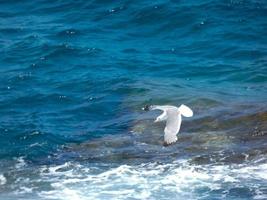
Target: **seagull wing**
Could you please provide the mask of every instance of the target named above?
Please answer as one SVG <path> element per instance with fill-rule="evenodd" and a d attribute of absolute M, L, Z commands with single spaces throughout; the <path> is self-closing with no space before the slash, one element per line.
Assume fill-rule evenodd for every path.
<path fill-rule="evenodd" d="M 158 116 L 156 120 L 153 122 L 157 122 L 167 120 L 168 117 L 167 110 L 173 109 L 177 109 L 176 107 L 172 106 L 162 106 L 154 105 L 149 109 L 154 110 L 161 110 L 164 112 L 159 116 Z"/>
<path fill-rule="evenodd" d="M 151 110 L 159 110 L 166 111 L 170 109 L 177 109 L 177 107 L 168 105 L 161 106 L 159 105 L 152 105 L 150 109 Z"/>
<path fill-rule="evenodd" d="M 181 114 L 185 117 L 192 117 L 193 115 L 193 111 L 187 106 L 183 104 L 178 108 Z"/>
<path fill-rule="evenodd" d="M 168 109 L 167 110 L 167 116 L 168 116 L 165 129 L 164 130 L 164 141 L 166 144 L 170 144 L 176 142 L 177 140 L 177 136 L 176 136 L 180 129 L 182 118 L 181 120 L 181 115 L 179 111 L 176 107 Z"/>

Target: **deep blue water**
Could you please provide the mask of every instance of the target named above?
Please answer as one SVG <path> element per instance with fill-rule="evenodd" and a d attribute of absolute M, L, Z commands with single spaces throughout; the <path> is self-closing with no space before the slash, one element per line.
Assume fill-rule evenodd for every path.
<path fill-rule="evenodd" d="M 171 1 L 164 0 L 158 1 L 118 1 L 102 0 L 86 1 L 62 0 L 52 1 L 44 0 L 34 1 L 2 0 L 0 6 L 0 199 L 185 199 L 267 199 L 267 34 L 267 2 L 258 0 L 194 1 L 189 0 Z M 164 123 L 153 124 L 158 112 L 144 113 L 141 108 L 146 104 L 168 104 L 175 105 L 186 104 L 194 110 L 194 117 L 185 119 L 178 137 L 178 142 L 170 146 L 163 146 L 163 135 Z"/>

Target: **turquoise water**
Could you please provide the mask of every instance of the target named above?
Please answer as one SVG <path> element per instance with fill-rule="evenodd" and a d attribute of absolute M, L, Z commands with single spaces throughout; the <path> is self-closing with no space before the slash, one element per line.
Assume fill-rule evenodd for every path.
<path fill-rule="evenodd" d="M 267 111 L 266 107 L 267 95 L 267 2 L 258 0 L 248 1 L 237 0 L 225 1 L 113 1 L 105 0 L 83 1 L 60 1 L 19 1 L 14 0 L 0 2 L 0 162 L 0 200 L 23 199 L 267 199 Z M 184 120 L 177 143 L 167 147 L 163 146 L 163 135 L 164 123 L 153 124 L 158 112 L 144 113 L 141 108 L 147 104 L 167 104 L 176 105 L 185 104 L 193 109 L 195 116 Z"/>

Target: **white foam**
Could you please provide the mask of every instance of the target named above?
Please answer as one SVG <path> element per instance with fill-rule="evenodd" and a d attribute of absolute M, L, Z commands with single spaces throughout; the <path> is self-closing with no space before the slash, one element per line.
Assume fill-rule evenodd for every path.
<path fill-rule="evenodd" d="M 15 164 L 15 168 L 19 169 L 25 166 L 26 166 L 26 162 L 24 161 L 23 157 L 19 157 L 19 159 L 18 157 L 16 161 L 18 162 Z"/>
<path fill-rule="evenodd" d="M 256 194 L 253 199 L 260 200 L 266 200 L 267 198 L 267 194 L 265 194 L 261 191 L 257 189 L 256 188 L 256 192 L 255 190 Z"/>
<path fill-rule="evenodd" d="M 0 185 L 2 185 L 6 184 L 7 181 L 4 175 L 2 174 L 0 174 Z"/>
<path fill-rule="evenodd" d="M 51 199 L 120 199 L 156 199 L 157 196 L 161 196 L 171 198 L 191 199 L 204 198 L 209 195 L 209 191 L 222 190 L 219 193 L 223 199 L 231 188 L 240 187 L 247 187 L 253 190 L 259 190 L 255 198 L 260 199 L 263 195 L 260 189 L 260 182 L 265 181 L 266 183 L 267 164 L 262 164 L 247 166 L 249 165 L 230 165 L 232 166 L 222 165 L 217 166 L 211 165 L 198 166 L 190 165 L 186 160 L 181 161 L 168 164 L 156 164 L 158 163 L 143 164 L 135 166 L 123 165 L 100 172 L 94 173 L 93 170 L 88 169 L 84 166 L 79 165 L 76 169 L 75 164 L 67 171 L 61 172 L 57 169 L 64 167 L 68 167 L 70 163 L 54 167 L 49 167 L 47 172 L 43 174 L 43 179 L 49 180 L 54 190 L 39 193 L 39 197 Z M 204 190 L 205 192 L 199 194 L 199 190 Z"/>
<path fill-rule="evenodd" d="M 16 194 L 21 194 L 32 193 L 32 192 L 34 188 L 27 187 L 23 186 L 22 185 L 19 189 L 19 190 L 16 191 Z"/>

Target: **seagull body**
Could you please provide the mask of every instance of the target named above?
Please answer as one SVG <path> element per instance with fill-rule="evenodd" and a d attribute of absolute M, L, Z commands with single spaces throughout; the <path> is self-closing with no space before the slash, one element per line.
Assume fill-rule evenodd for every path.
<path fill-rule="evenodd" d="M 154 110 L 159 110 L 163 111 L 163 113 L 157 117 L 155 121 L 153 122 L 157 122 L 166 121 L 166 125 L 164 131 L 164 142 L 168 145 L 173 143 L 177 141 L 177 135 L 180 129 L 181 124 L 182 120 L 182 116 L 187 117 L 192 117 L 193 115 L 193 111 L 188 107 L 182 104 L 180 107 L 173 106 L 167 105 L 162 106 L 158 105 L 146 106 L 142 109 L 147 111 Z"/>

